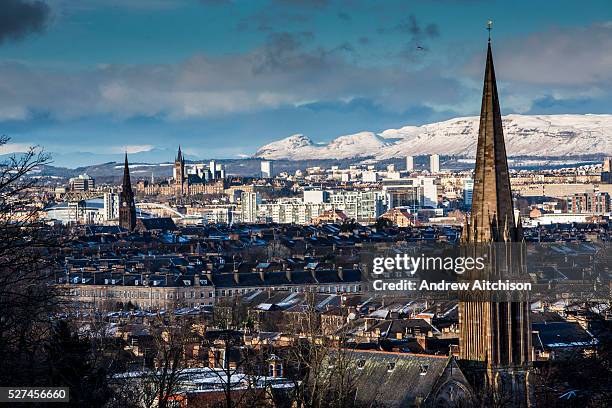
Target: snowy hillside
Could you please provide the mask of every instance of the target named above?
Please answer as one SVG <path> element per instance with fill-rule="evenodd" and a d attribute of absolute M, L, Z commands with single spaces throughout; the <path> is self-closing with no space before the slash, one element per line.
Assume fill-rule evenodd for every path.
<path fill-rule="evenodd" d="M 479 117 L 465 117 L 421 126 L 408 126 L 398 129 L 390 129 L 377 134 L 370 132 L 362 132 L 351 135 L 341 136 L 328 143 L 317 144 L 304 135 L 296 135 L 263 146 L 254 154 L 257 158 L 302 160 L 315 158 L 326 159 L 346 159 L 372 156 L 377 159 L 436 153 L 444 155 L 459 155 L 471 157 L 475 155 L 479 122 Z M 612 154 L 612 115 L 509 115 L 502 118 L 508 156 L 570 156 L 590 154 Z"/>

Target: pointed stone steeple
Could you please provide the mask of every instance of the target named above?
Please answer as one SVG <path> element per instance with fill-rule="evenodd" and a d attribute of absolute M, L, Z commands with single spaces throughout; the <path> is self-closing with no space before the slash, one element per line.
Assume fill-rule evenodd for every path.
<path fill-rule="evenodd" d="M 522 246 L 516 242 L 522 242 L 522 227 L 519 220 L 517 225 L 514 218 L 512 195 L 491 46 L 489 38 L 486 62 L 472 200 L 472 210 L 462 233 L 462 240 L 465 245 L 464 251 L 471 256 L 487 257 L 488 261 L 484 270 L 475 272 L 468 278 L 472 280 L 506 278 L 520 281 L 524 279 L 524 254 Z M 472 364 L 475 378 L 486 372 L 486 385 L 497 394 L 504 395 L 512 406 L 528 406 L 529 387 L 527 374 L 531 363 L 531 331 L 528 294 L 512 296 L 503 296 L 493 292 L 461 291 L 458 305 L 460 333 L 460 359 Z"/>
<path fill-rule="evenodd" d="M 178 151 L 176 159 L 177 162 L 182 162 L 183 160 L 182 152 L 181 147 L 179 144 Z"/>
<path fill-rule="evenodd" d="M 119 223 L 120 226 L 129 230 L 130 231 L 134 230 L 136 223 L 136 212 L 134 196 L 131 183 L 127 153 L 126 151 L 124 165 L 124 170 L 122 186 L 122 190 L 120 194 Z"/>
<path fill-rule="evenodd" d="M 517 236 L 517 231 L 514 219 L 512 196 L 502 124 L 502 121 L 490 40 L 488 44 L 480 119 L 472 206 L 469 224 L 465 223 L 467 231 L 464 235 L 464 241 L 471 242 L 499 242 L 518 241 L 522 238 Z"/>
<path fill-rule="evenodd" d="M 127 188 L 131 189 L 131 183 L 129 171 L 128 157 L 126 151 L 125 155 L 124 166 L 124 170 L 122 186 L 124 190 Z"/>

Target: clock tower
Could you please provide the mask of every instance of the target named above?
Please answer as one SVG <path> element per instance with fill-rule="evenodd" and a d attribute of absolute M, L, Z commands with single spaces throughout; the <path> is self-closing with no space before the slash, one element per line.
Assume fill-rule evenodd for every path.
<path fill-rule="evenodd" d="M 120 226 L 130 231 L 134 230 L 136 223 L 136 212 L 134 196 L 131 184 L 127 154 L 126 152 L 125 159 L 123 181 L 122 186 L 122 190 L 120 194 L 119 223 Z"/>

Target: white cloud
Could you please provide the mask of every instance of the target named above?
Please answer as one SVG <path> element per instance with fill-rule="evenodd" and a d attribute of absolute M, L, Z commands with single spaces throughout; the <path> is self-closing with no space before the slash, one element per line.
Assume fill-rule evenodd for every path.
<path fill-rule="evenodd" d="M 18 106 L 15 105 L 11 106 L 0 106 L 0 120 L 23 120 L 27 119 L 28 115 L 27 110 L 25 106 Z"/>
<path fill-rule="evenodd" d="M 116 146 L 111 149 L 112 154 L 113 153 L 123 153 L 128 152 L 126 153 L 131 154 L 143 152 L 147 152 L 153 150 L 155 146 L 146 144 L 144 145 L 138 145 Z"/>
<path fill-rule="evenodd" d="M 37 144 L 31 143 L 8 143 L 4 144 L 0 144 L 0 154 L 4 154 L 21 153 L 28 151 L 31 147 L 35 146 Z"/>
<path fill-rule="evenodd" d="M 503 43 L 498 47 L 496 55 L 496 67 L 506 80 L 519 81 L 529 83 L 564 86 L 579 86 L 604 84 L 612 82 L 612 24 L 594 24 L 586 27 L 560 28 L 555 28 Z"/>
<path fill-rule="evenodd" d="M 307 35 L 273 35 L 265 45 L 248 53 L 212 57 L 197 55 L 177 64 L 140 65 L 99 64 L 95 67 L 78 71 L 47 71 L 16 62 L 0 64 L 0 105 L 9 112 L 42 112 L 61 120 L 100 115 L 109 115 L 121 119 L 139 116 L 154 116 L 172 119 L 197 118 L 273 109 L 282 106 L 294 106 L 305 101 L 338 101 L 365 98 L 390 111 L 401 112 L 410 106 L 445 103 L 451 104 L 459 102 L 458 80 L 443 77 L 434 67 L 414 69 L 402 66 L 365 67 L 349 61 L 342 52 L 332 49 L 305 49 L 301 42 Z"/>
<path fill-rule="evenodd" d="M 438 112 L 442 110 L 459 116 L 477 111 L 480 80 L 472 84 L 464 78 L 481 78 L 485 56 L 478 54 L 463 73 L 439 62 L 435 65 L 412 67 L 404 61 L 400 66 L 388 61 L 382 61 L 380 66 L 362 65 L 334 48 L 309 47 L 312 34 L 276 33 L 261 47 L 246 53 L 212 57 L 197 55 L 176 64 L 138 65 L 100 64 L 89 69 L 48 71 L 20 63 L 0 62 L 0 119 L 26 120 L 31 112 L 40 112 L 60 120 L 106 115 L 119 119 L 144 116 L 175 120 L 217 117 L 239 113 L 262 111 L 285 106 L 300 106 L 306 102 L 334 102 L 364 99 L 388 112 L 401 113 L 415 106 L 428 107 Z M 515 40 L 502 41 L 494 46 L 496 67 L 506 110 L 528 111 L 534 100 L 551 95 L 562 95 L 568 98 L 609 97 L 612 80 L 612 24 L 597 24 L 590 26 L 548 30 Z"/>

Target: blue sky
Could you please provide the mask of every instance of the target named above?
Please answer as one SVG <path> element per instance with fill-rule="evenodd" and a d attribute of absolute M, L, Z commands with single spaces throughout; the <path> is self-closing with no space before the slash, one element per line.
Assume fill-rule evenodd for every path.
<path fill-rule="evenodd" d="M 70 166 L 114 157 L 126 149 L 150 160 L 169 160 L 180 142 L 191 158 L 234 157 L 252 154 L 261 145 L 299 132 L 318 142 L 364 130 L 376 131 L 413 124 L 421 124 L 478 113 L 488 18 L 494 21 L 493 42 L 503 113 L 547 114 L 552 113 L 612 113 L 612 7 L 608 0 L 572 1 L 517 0 L 513 1 L 445 0 L 388 1 L 330 0 L 3 0 L 0 22 L 0 132 L 11 137 L 11 143 L 0 148 L 0 154 L 23 150 L 26 145 L 37 144 L 56 154 L 56 163 Z"/>

